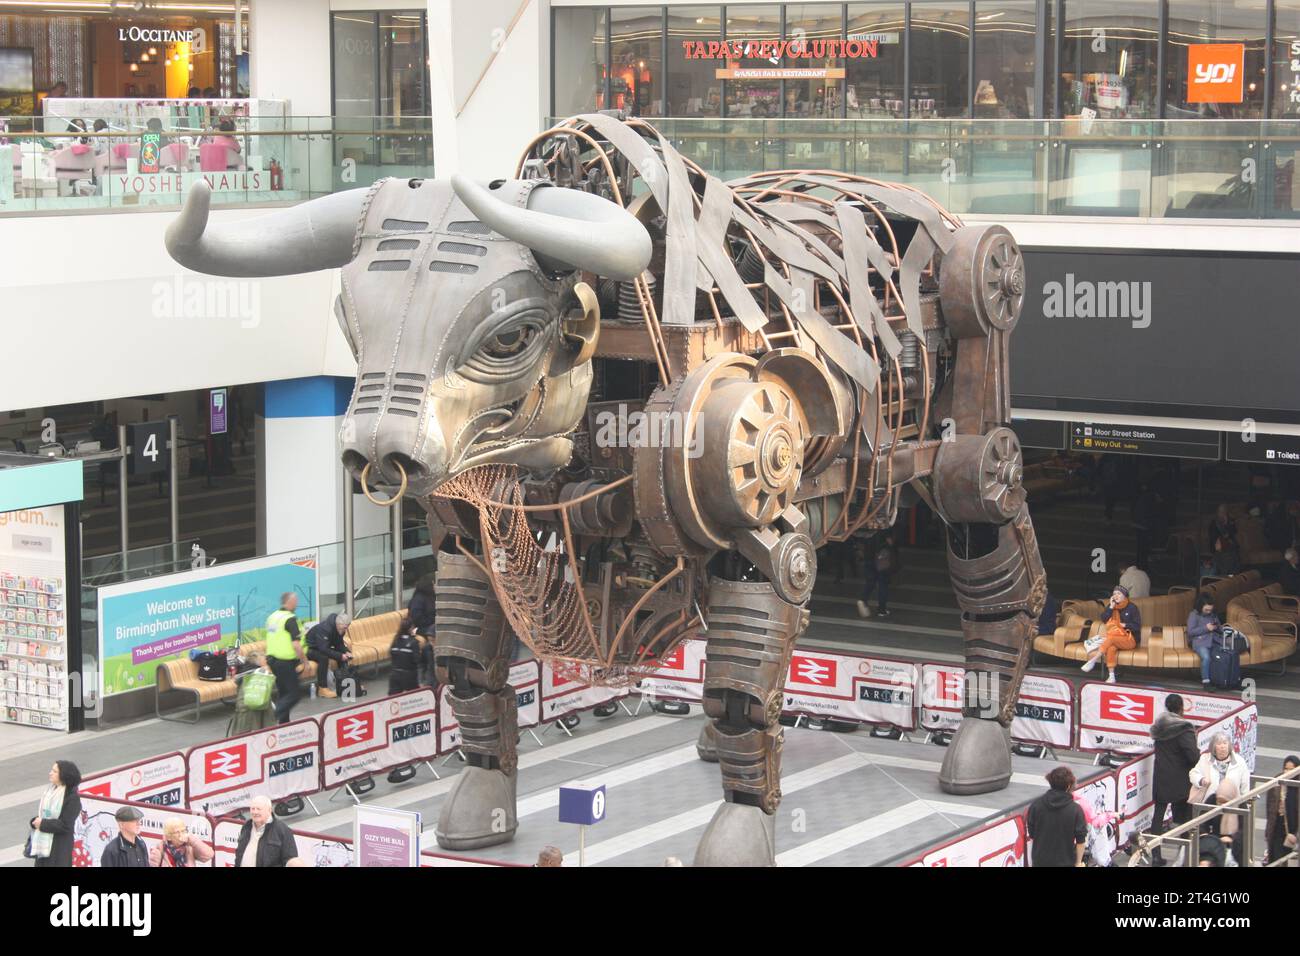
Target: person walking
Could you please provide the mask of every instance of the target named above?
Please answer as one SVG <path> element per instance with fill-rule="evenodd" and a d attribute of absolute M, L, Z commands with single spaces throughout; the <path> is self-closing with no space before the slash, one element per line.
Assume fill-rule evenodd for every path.
<path fill-rule="evenodd" d="M 1027 834 L 1031 841 L 1031 866 L 1035 868 L 1050 867 L 1079 867 L 1084 865 L 1084 855 L 1088 834 L 1088 824 L 1083 810 L 1070 795 L 1077 779 L 1068 767 L 1058 766 L 1045 775 L 1050 789 L 1030 805 L 1026 820 Z"/>
<path fill-rule="evenodd" d="M 435 573 L 430 572 L 421 576 L 416 583 L 407 612 L 412 632 L 425 639 L 421 642 L 420 669 L 420 683 L 426 686 L 435 687 L 437 682 L 432 649 L 436 615 Z"/>
<path fill-rule="evenodd" d="M 274 713 L 272 703 L 276 680 L 266 662 L 265 656 L 255 651 L 245 657 L 251 668 L 235 675 L 234 679 L 238 687 L 234 713 L 228 724 L 226 736 L 230 737 L 263 729 L 271 723 Z"/>
<path fill-rule="evenodd" d="M 1297 837 L 1300 832 L 1300 786 L 1275 787 L 1269 791 L 1266 803 L 1266 842 L 1268 849 L 1268 862 L 1273 863 L 1296 851 Z M 1282 772 L 1286 773 L 1300 767 L 1300 756 L 1290 755 L 1284 759 Z"/>
<path fill-rule="evenodd" d="M 302 695 L 297 674 L 305 669 L 307 661 L 302 646 L 299 623 L 295 615 L 298 599 L 294 592 L 285 592 L 281 597 L 280 608 L 269 616 L 266 625 L 266 647 L 267 661 L 276 680 L 275 712 L 278 723 L 289 722 L 292 709 Z"/>
<path fill-rule="evenodd" d="M 252 798 L 249 804 L 249 819 L 241 827 L 236 847 L 235 866 L 270 868 L 288 866 L 297 856 L 296 839 L 288 825 L 274 817 L 273 806 L 269 797 L 259 795 Z"/>
<path fill-rule="evenodd" d="M 77 790 L 82 776 L 75 763 L 60 759 L 52 765 L 48 774 L 48 785 L 41 798 L 37 815 L 29 821 L 30 833 L 27 855 L 33 858 L 35 867 L 71 867 L 75 833 L 74 828 L 81 811 L 81 801 Z"/>
<path fill-rule="evenodd" d="M 1217 574 L 1223 576 L 1234 575 L 1240 571 L 1240 549 L 1235 522 L 1230 518 L 1227 504 L 1220 504 L 1208 528 L 1207 537 L 1214 560 Z"/>
<path fill-rule="evenodd" d="M 1195 730 L 1191 722 L 1183 718 L 1184 702 L 1180 694 L 1169 694 L 1165 701 L 1165 711 L 1158 716 L 1151 726 L 1150 733 L 1154 743 L 1153 788 L 1153 813 L 1151 833 L 1158 835 L 1165 831 L 1164 819 L 1167 810 L 1172 809 L 1174 826 L 1184 823 L 1191 818 L 1191 807 L 1188 801 L 1190 791 L 1188 775 L 1200 759 Z M 1155 850 L 1152 866 L 1164 866 L 1165 862 L 1160 850 Z"/>
<path fill-rule="evenodd" d="M 1237 798 L 1250 790 L 1250 770 L 1243 757 L 1234 751 L 1231 735 L 1224 731 L 1218 731 L 1213 737 L 1209 748 L 1187 774 L 1191 785 L 1188 799 L 1190 804 L 1220 805 Z M 1231 849 L 1237 865 L 1245 865 L 1249 862 L 1243 859 L 1240 817 L 1235 814 L 1225 813 L 1207 823 L 1205 829 Z"/>
<path fill-rule="evenodd" d="M 864 586 L 862 598 L 857 603 L 857 609 L 860 616 L 867 619 L 871 616 L 870 603 L 873 593 L 877 595 L 876 617 L 886 617 L 890 613 L 887 606 L 890 581 L 899 569 L 900 563 L 893 530 L 886 530 L 872 560 L 864 563 Z"/>
<path fill-rule="evenodd" d="M 169 817 L 163 825 L 164 841 L 149 850 L 149 866 L 157 868 L 165 868 L 174 867 L 191 868 L 200 863 L 206 863 L 212 860 L 215 850 L 197 835 L 189 833 L 183 819 L 179 817 Z"/>
<path fill-rule="evenodd" d="M 100 866 L 104 868 L 148 868 L 150 864 L 148 849 L 140 833 L 140 825 L 143 818 L 142 812 L 133 806 L 121 806 L 116 812 L 115 817 L 119 830 L 118 835 L 108 843 L 101 856 Z"/>
<path fill-rule="evenodd" d="M 1104 627 L 1102 643 L 1080 669 L 1085 672 L 1090 672 L 1100 659 L 1104 657 L 1108 670 L 1107 683 L 1116 683 L 1118 651 L 1135 649 L 1141 630 L 1141 616 L 1139 610 L 1130 600 L 1127 588 L 1117 585 L 1114 589 L 1109 603 L 1099 618 Z"/>

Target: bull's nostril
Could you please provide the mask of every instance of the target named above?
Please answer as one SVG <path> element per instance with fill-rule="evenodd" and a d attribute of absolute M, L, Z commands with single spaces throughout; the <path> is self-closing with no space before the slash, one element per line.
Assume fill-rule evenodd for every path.
<path fill-rule="evenodd" d="M 368 463 L 366 457 L 357 451 L 348 449 L 344 451 L 342 455 L 342 462 L 345 468 L 355 476 L 359 476 Z"/>
<path fill-rule="evenodd" d="M 400 483 L 403 474 L 412 480 L 422 477 L 424 473 L 424 467 L 409 456 L 401 453 L 389 453 L 382 459 L 381 470 L 385 478 L 395 483 Z"/>

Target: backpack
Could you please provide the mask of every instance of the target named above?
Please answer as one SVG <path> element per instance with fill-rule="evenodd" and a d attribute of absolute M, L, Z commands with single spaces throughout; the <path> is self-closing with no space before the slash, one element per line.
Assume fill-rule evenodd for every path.
<path fill-rule="evenodd" d="M 198 679 L 206 681 L 223 681 L 227 678 L 228 662 L 226 651 L 216 653 L 206 652 L 199 654 L 195 660 L 198 671 Z"/>
<path fill-rule="evenodd" d="M 275 684 L 275 678 L 273 674 L 256 671 L 243 678 L 243 702 L 246 709 L 253 710 L 261 710 L 269 705 Z"/>

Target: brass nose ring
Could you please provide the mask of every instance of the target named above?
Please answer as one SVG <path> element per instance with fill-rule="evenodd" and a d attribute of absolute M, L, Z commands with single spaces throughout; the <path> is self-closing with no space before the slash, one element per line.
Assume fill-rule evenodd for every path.
<path fill-rule="evenodd" d="M 388 499 L 380 499 L 375 497 L 368 487 L 367 476 L 373 463 L 368 462 L 364 467 L 359 479 L 363 492 L 367 499 L 374 504 L 381 507 L 390 507 L 397 503 L 406 492 L 408 485 L 408 476 L 400 462 L 394 459 L 393 464 L 401 473 L 401 480 L 399 488 L 393 496 Z"/>

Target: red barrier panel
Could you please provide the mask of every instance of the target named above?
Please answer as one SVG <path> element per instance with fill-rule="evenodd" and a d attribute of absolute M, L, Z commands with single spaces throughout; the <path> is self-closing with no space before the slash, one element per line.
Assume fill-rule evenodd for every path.
<path fill-rule="evenodd" d="M 121 806 L 136 806 L 144 816 L 141 822 L 140 836 L 151 850 L 163 841 L 163 825 L 167 818 L 176 817 L 185 820 L 187 831 L 197 836 L 210 846 L 214 845 L 214 829 L 211 819 L 207 815 L 179 807 L 168 807 L 152 804 L 82 794 L 82 811 L 74 828 L 73 867 L 99 867 L 103 851 L 120 833 L 114 816 Z M 200 867 L 212 864 L 199 863 Z"/>
<path fill-rule="evenodd" d="M 185 753 L 190 803 L 216 817 L 230 810 L 247 806 L 249 799 L 256 794 L 266 795 L 275 801 L 317 793 L 321 788 L 321 729 L 316 720 L 308 718 L 274 726 L 190 749 Z"/>
<path fill-rule="evenodd" d="M 431 759 L 438 754 L 437 714 L 438 702 L 434 689 L 426 687 L 333 711 L 321 716 L 322 766 L 324 785 L 328 788 L 400 766 Z"/>
<path fill-rule="evenodd" d="M 541 669 L 540 689 L 541 695 L 541 719 L 546 722 L 557 720 L 570 714 L 581 712 L 608 702 L 621 699 L 629 695 L 629 689 L 593 686 L 557 673 L 549 663 L 543 663 Z"/>
<path fill-rule="evenodd" d="M 539 692 L 540 681 L 538 663 L 534 660 L 513 663 L 509 672 L 508 683 L 515 688 L 518 713 L 518 728 L 522 730 L 536 726 L 541 722 Z M 459 725 L 447 699 L 447 685 L 438 687 L 438 755 L 445 754 L 458 748 L 460 744 Z"/>
<path fill-rule="evenodd" d="M 698 703 L 702 700 L 703 690 L 705 640 L 691 639 L 679 643 L 672 653 L 663 658 L 653 675 L 642 680 L 638 685 L 639 694 L 651 700 L 672 700 L 690 703 Z"/>
<path fill-rule="evenodd" d="M 187 806 L 186 767 L 184 754 L 173 752 L 113 768 L 84 778 L 77 791 L 84 796 L 94 796 L 168 806 Z"/>
<path fill-rule="evenodd" d="M 939 844 L 902 865 L 908 867 L 1027 867 L 1027 841 L 1023 810 L 1010 817 L 984 825 Z"/>
<path fill-rule="evenodd" d="M 1141 753 L 1151 748 L 1150 726 L 1163 710 L 1167 690 L 1136 685 L 1113 684 L 1091 681 L 1079 686 L 1079 718 L 1075 749 L 1087 752 Z M 1203 725 L 1218 720 L 1243 704 L 1240 698 L 1199 693 L 1180 692 L 1185 704 L 1184 717 L 1195 725 Z"/>
<path fill-rule="evenodd" d="M 919 670 L 915 662 L 798 648 L 792 655 L 784 686 L 783 713 L 826 717 L 866 724 L 881 724 L 910 730 L 916 727 L 915 696 L 919 681 Z"/>
<path fill-rule="evenodd" d="M 1070 748 L 1073 740 L 1075 710 L 1073 688 L 1069 682 L 1059 677 L 1026 673 L 1016 705 L 1011 731 L 1012 739 L 1022 743 L 1041 744 L 1057 748 Z M 960 725 L 965 682 L 965 669 L 962 665 L 924 662 L 920 665 L 920 727 L 930 731 L 952 731 Z"/>

